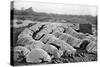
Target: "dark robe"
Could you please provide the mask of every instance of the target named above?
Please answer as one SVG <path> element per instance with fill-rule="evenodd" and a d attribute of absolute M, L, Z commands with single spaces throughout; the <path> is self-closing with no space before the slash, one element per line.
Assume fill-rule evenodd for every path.
<path fill-rule="evenodd" d="M 83 33 L 86 33 L 93 34 L 92 31 L 92 25 L 90 24 L 80 24 L 79 27 L 79 31 Z"/>

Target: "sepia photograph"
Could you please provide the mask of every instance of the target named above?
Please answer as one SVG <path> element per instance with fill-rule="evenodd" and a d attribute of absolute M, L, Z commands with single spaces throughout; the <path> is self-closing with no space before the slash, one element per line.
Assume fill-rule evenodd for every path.
<path fill-rule="evenodd" d="M 11 1 L 10 4 L 10 32 L 11 38 L 10 43 L 11 41 L 10 50 L 11 48 L 10 55 L 10 64 L 13 66 L 33 65 L 54 64 L 73 63 L 82 62 L 93 62 L 98 60 L 97 57 L 98 53 L 97 44 L 98 30 L 97 28 L 98 24 L 97 17 L 98 17 L 97 12 L 98 7 L 96 6 L 74 4 L 58 3 L 41 2 L 35 1 Z"/>

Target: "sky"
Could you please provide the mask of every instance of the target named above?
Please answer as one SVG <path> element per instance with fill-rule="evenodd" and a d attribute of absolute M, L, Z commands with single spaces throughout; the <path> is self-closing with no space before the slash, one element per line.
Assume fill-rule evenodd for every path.
<path fill-rule="evenodd" d="M 57 3 L 51 3 L 39 2 L 35 2 L 31 1 L 33 2 L 29 1 L 15 1 L 14 4 L 14 8 L 19 9 L 19 10 L 23 8 L 26 9 L 30 7 L 32 7 L 34 11 L 39 12 L 53 13 L 60 14 L 65 14 L 78 15 L 89 15 L 96 16 L 97 14 L 97 7 L 95 6 L 91 6 L 81 5 L 77 5 L 73 4 L 75 5 L 71 4 L 67 4 Z"/>

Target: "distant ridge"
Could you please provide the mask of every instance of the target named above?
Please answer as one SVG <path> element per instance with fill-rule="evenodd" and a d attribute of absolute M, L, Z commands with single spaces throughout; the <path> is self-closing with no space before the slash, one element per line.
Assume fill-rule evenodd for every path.
<path fill-rule="evenodd" d="M 50 14 L 43 12 L 37 12 L 32 9 L 32 7 L 30 7 L 26 9 L 20 9 L 22 10 L 15 9 L 15 8 L 10 11 L 13 11 L 14 9 L 14 15 L 18 15 L 16 16 L 21 15 L 19 17 L 22 15 L 24 15 L 24 17 L 28 16 L 32 18 L 33 19 L 34 18 L 43 19 L 41 20 L 46 19 L 58 20 L 61 19 L 69 22 L 76 23 L 83 23 L 81 24 L 87 23 L 91 23 L 96 24 L 97 22 L 97 17 L 96 19 L 97 15 L 96 17 L 89 15 L 70 15 L 64 14 L 66 15 L 60 14 L 56 14 L 50 13 Z"/>
<path fill-rule="evenodd" d="M 31 13 L 35 12 L 34 11 L 31 6 L 30 8 L 24 10 L 24 11 Z"/>

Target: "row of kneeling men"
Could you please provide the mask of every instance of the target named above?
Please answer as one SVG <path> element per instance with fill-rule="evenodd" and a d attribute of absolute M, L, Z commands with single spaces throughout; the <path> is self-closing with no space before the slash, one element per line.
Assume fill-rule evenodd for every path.
<path fill-rule="evenodd" d="M 26 60 L 26 62 L 31 63 L 39 63 L 43 61 L 47 61 L 50 62 L 52 58 L 59 58 L 63 55 L 63 51 L 64 53 L 66 50 L 67 54 L 74 54 L 76 53 L 76 49 L 74 47 L 80 48 L 83 46 L 81 45 L 86 45 L 85 48 L 88 52 L 96 52 L 97 50 L 96 38 L 91 35 L 87 36 L 83 34 L 81 34 L 75 31 L 71 28 L 68 27 L 64 28 L 61 26 L 60 25 L 56 26 L 53 24 L 54 25 L 45 24 L 47 25 L 41 24 L 37 24 L 29 28 L 24 29 L 23 32 L 22 32 L 19 34 L 17 44 L 20 44 L 20 46 L 16 46 L 14 49 L 14 59 L 15 61 L 19 61 L 19 62 L 23 60 L 24 59 L 18 59 L 23 57 L 20 57 L 21 54 Z M 35 37 L 35 39 L 32 38 L 34 37 L 32 37 L 36 31 L 39 31 Z M 88 43 L 85 43 L 86 42 Z"/>

